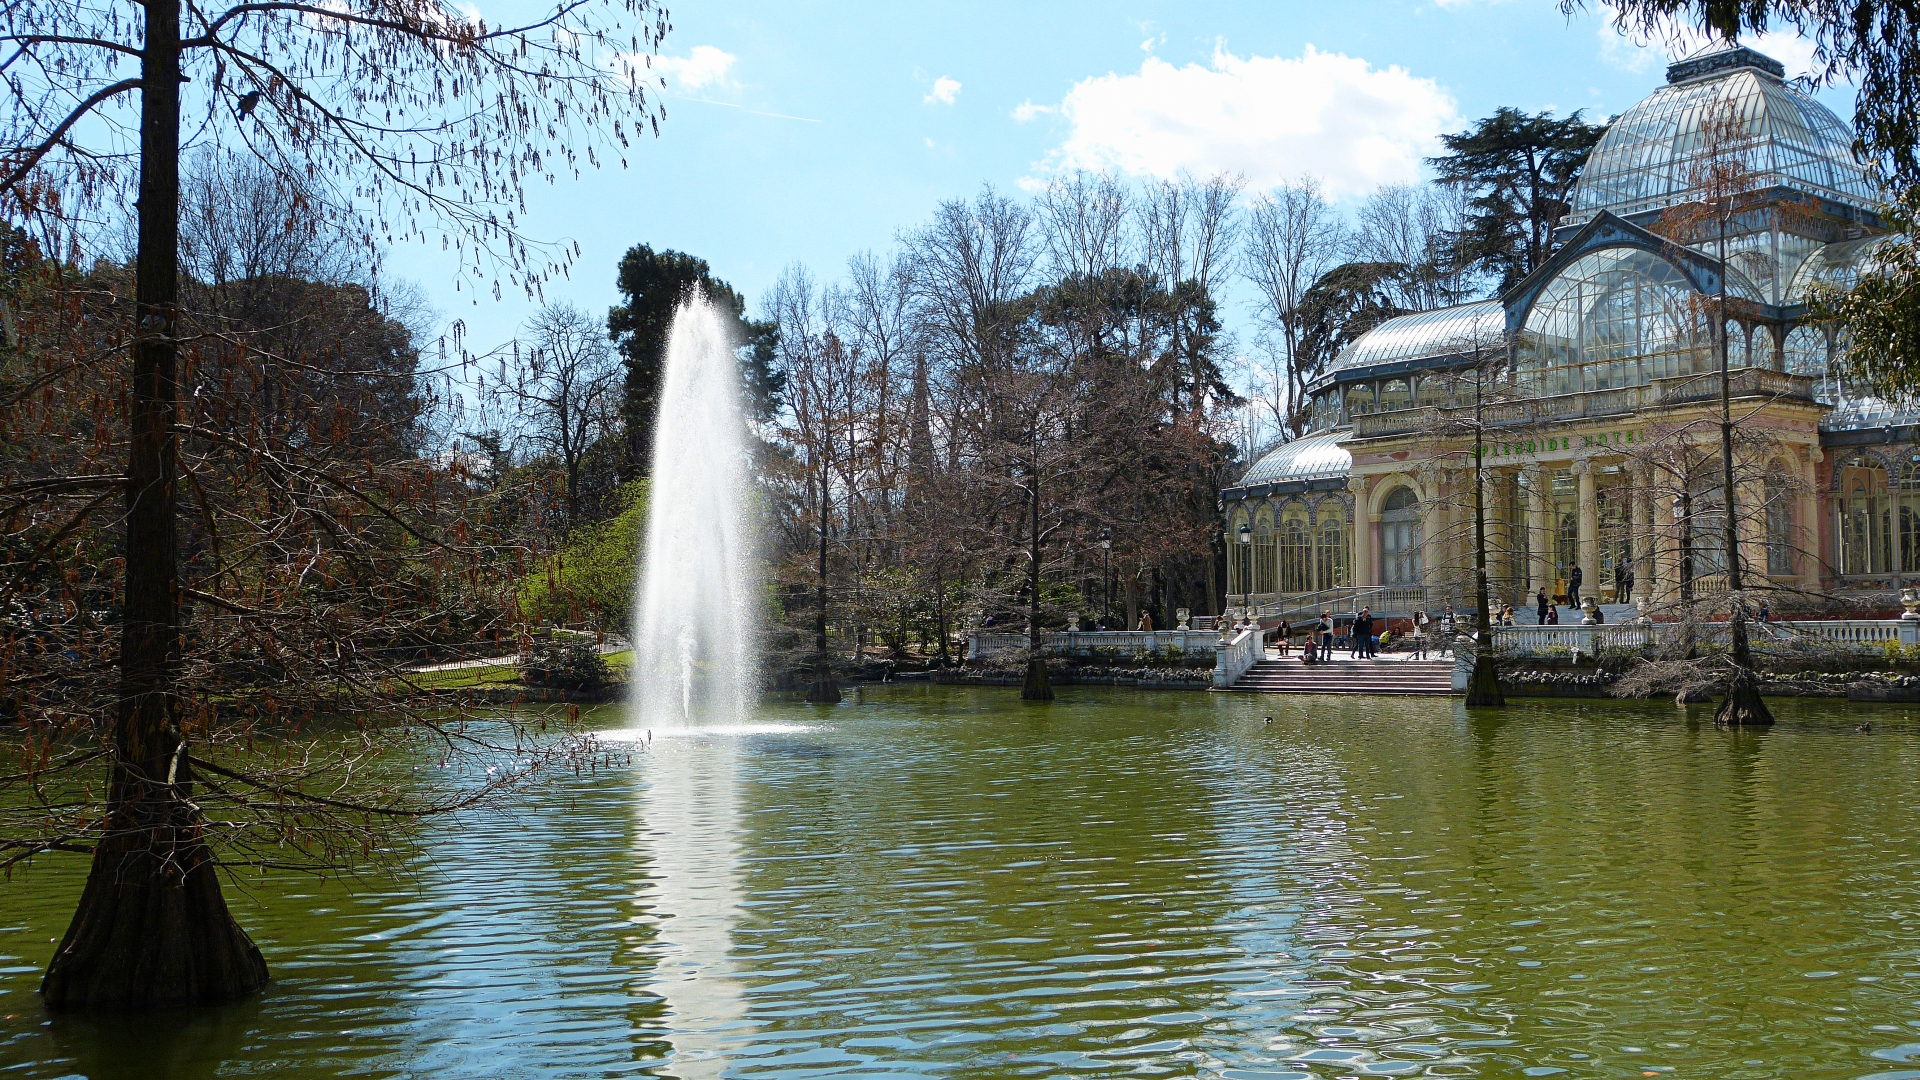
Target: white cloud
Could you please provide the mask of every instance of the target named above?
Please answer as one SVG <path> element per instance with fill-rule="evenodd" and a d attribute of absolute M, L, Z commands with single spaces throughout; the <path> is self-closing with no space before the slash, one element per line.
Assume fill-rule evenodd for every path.
<path fill-rule="evenodd" d="M 735 85 L 730 75 L 738 57 L 711 45 L 698 45 L 685 57 L 660 56 L 652 59 L 652 66 L 670 79 L 676 89 L 686 93 L 709 88 L 723 88 Z"/>
<path fill-rule="evenodd" d="M 954 104 L 962 87 L 960 82 L 944 75 L 935 80 L 930 92 L 923 99 L 924 104 L 940 103 L 949 105 Z"/>
<path fill-rule="evenodd" d="M 1376 69 L 1363 59 L 1317 51 L 1310 44 L 1299 58 L 1237 56 L 1217 46 L 1209 65 L 1175 66 L 1150 55 L 1135 74 L 1110 74 L 1076 83 L 1057 108 L 1072 126 L 1066 138 L 1037 168 L 1043 172 L 1116 169 L 1133 174 L 1170 176 L 1184 170 L 1200 176 L 1222 171 L 1243 173 L 1254 189 L 1266 189 L 1310 173 L 1320 178 L 1334 197 L 1361 195 L 1383 184 L 1418 181 L 1424 158 L 1439 150 L 1438 135 L 1461 126 L 1455 102 L 1438 84 L 1396 67 Z M 1015 120 L 1026 120 L 1049 108 L 1027 104 L 1015 109 Z"/>
<path fill-rule="evenodd" d="M 1015 107 L 1011 115 L 1017 122 L 1026 123 L 1043 114 L 1057 113 L 1059 110 L 1057 106 L 1039 105 L 1028 100 Z"/>
<path fill-rule="evenodd" d="M 1654 35 L 1624 34 L 1616 27 L 1616 8 L 1604 2 L 1599 9 L 1602 16 L 1598 30 L 1603 61 L 1635 73 L 1646 72 L 1694 54 L 1712 42 L 1709 35 L 1689 24 L 1673 23 Z M 1793 33 L 1769 33 L 1741 38 L 1741 43 L 1781 62 L 1789 78 L 1797 78 L 1811 73 L 1815 69 L 1814 42 Z"/>

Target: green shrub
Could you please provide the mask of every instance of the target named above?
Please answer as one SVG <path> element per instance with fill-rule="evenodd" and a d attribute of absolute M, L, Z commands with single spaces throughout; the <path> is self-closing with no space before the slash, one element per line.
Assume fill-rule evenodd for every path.
<path fill-rule="evenodd" d="M 624 508 L 612 518 L 575 530 L 546 566 L 521 579 L 520 604 L 528 622 L 565 624 L 585 621 L 626 634 L 631 620 L 640 553 L 644 538 L 648 499 L 647 482 L 643 479 L 624 484 L 616 496 Z"/>
<path fill-rule="evenodd" d="M 537 638 L 520 663 L 522 679 L 528 686 L 574 691 L 605 689 L 612 681 L 611 670 L 597 649 L 594 637 L 582 634 L 560 633 L 547 637 Z"/>

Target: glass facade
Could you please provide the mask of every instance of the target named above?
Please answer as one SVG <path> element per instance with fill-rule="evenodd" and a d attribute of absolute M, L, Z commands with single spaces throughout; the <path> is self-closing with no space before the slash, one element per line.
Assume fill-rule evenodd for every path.
<path fill-rule="evenodd" d="M 1464 361 L 1513 347 L 1512 384 L 1494 387 L 1488 423 L 1531 431 L 1489 438 L 1489 572 L 1511 597 L 1544 585 L 1561 594 L 1572 565 L 1582 563 L 1585 593 L 1603 595 L 1624 563 L 1647 585 L 1679 578 L 1711 590 L 1729 567 L 1718 473 L 1689 450 L 1659 466 L 1637 457 L 1632 443 L 1699 426 L 1719 395 L 1716 374 L 1723 340 L 1733 392 L 1769 414 L 1751 429 L 1781 457 L 1741 480 L 1741 551 L 1770 577 L 1881 578 L 1920 573 L 1920 461 L 1881 450 L 1832 466 L 1870 441 L 1851 432 L 1920 425 L 1920 403 L 1894 405 L 1848 392 L 1841 380 L 1846 341 L 1830 329 L 1805 323 L 1803 306 L 1815 288 L 1853 286 L 1884 242 L 1875 183 L 1851 152 L 1852 134 L 1829 110 L 1781 79 L 1778 64 L 1738 46 L 1718 45 L 1669 68 L 1669 82 L 1615 121 L 1588 160 L 1556 240 L 1574 246 L 1508 296 L 1391 318 L 1350 344 L 1309 391 L 1309 435 L 1266 455 L 1242 480 L 1247 495 L 1283 508 L 1271 529 L 1271 556 L 1250 558 L 1245 578 L 1255 592 L 1307 592 L 1338 584 L 1458 586 L 1463 507 L 1440 499 L 1422 508 L 1406 476 L 1437 469 L 1443 490 L 1456 491 L 1465 453 L 1458 445 L 1419 447 L 1403 440 L 1461 439 L 1466 417 L 1418 412 L 1461 409 Z M 1746 169 L 1745 202 L 1720 234 L 1664 240 L 1706 166 L 1730 155 Z M 1308 509 L 1327 481 L 1352 475 L 1357 454 L 1370 492 L 1376 480 L 1393 487 L 1367 526 L 1364 563 L 1351 563 L 1358 540 L 1344 520 Z M 1590 463 L 1590 484 L 1571 471 L 1579 457 Z M 1715 294 L 1715 275 L 1725 281 L 1726 305 Z M 1604 212 L 1621 219 L 1583 228 Z"/>
<path fill-rule="evenodd" d="M 1711 355 L 1709 309 L 1679 269 L 1662 257 L 1638 248 L 1619 247 L 1599 250 L 1579 258 L 1541 291 L 1526 319 L 1518 348 L 1519 376 L 1525 389 L 1537 394 L 1552 395 L 1642 385 L 1654 379 L 1693 374 L 1716 364 Z"/>
<path fill-rule="evenodd" d="M 1710 78 L 1685 81 L 1664 86 L 1616 119 L 1589 158 L 1572 201 L 1568 224 L 1584 223 L 1603 210 L 1624 216 L 1659 210 L 1682 200 L 1707 141 L 1702 136 L 1702 120 L 1723 110 L 1738 118 L 1744 132 L 1743 162 L 1761 187 L 1781 185 L 1863 209 L 1873 209 L 1879 197 L 1869 176 L 1852 155 L 1852 133 L 1829 109 L 1765 72 L 1746 67 Z"/>

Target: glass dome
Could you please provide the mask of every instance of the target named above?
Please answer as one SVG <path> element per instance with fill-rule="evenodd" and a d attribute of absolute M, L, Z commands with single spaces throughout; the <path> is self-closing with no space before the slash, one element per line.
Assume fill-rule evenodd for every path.
<path fill-rule="evenodd" d="M 1477 346 L 1482 348 L 1498 346 L 1505 332 L 1505 311 L 1500 301 L 1495 299 L 1401 316 L 1383 322 L 1349 345 L 1338 357 L 1336 367 L 1344 370 L 1400 361 L 1461 354 Z"/>
<path fill-rule="evenodd" d="M 1852 152 L 1852 131 L 1824 105 L 1782 82 L 1779 63 L 1743 47 L 1724 42 L 1669 68 L 1669 83 L 1616 118 L 1589 157 L 1574 193 L 1565 224 L 1582 225 L 1604 209 L 1622 217 L 1665 208 L 1685 193 L 1690 167 L 1702 149 L 1701 122 L 1722 102 L 1728 103 L 1752 140 L 1748 165 L 1761 186 L 1783 185 L 1846 205 L 1871 211 L 1879 202 L 1877 187 Z"/>
<path fill-rule="evenodd" d="M 1282 445 L 1259 459 L 1242 478 L 1237 486 L 1244 487 L 1285 482 L 1343 478 L 1351 471 L 1352 455 L 1337 443 L 1342 433 L 1334 432 L 1301 438 Z"/>

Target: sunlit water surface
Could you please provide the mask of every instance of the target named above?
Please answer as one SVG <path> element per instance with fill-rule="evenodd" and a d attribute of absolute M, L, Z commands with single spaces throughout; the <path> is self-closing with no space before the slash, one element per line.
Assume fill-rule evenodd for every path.
<path fill-rule="evenodd" d="M 230 893 L 276 976 L 259 999 L 227 1008 L 144 1018 L 48 1018 L 33 989 L 79 890 L 79 863 L 50 861 L 0 888 L 0 1062 L 14 1076 L 1181 1076 L 1920 1077 L 1920 714 L 1785 702 L 1777 730 L 1730 735 L 1670 706 L 1548 702 L 1474 715 L 1448 700 L 1251 698 L 1070 689 L 1052 706 L 1021 706 L 1009 692 L 903 688 L 862 694 L 837 709 L 776 705 L 726 732 L 638 731 L 633 765 L 551 784 L 506 809 L 444 825 L 413 875 L 330 884 L 279 878 Z"/>

